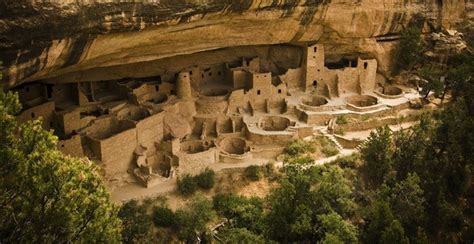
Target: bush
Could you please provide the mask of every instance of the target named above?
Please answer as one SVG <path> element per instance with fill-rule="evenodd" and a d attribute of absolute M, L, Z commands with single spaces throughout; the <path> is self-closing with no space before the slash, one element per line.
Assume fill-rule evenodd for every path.
<path fill-rule="evenodd" d="M 335 147 L 324 147 L 323 149 L 322 147 L 322 152 L 327 156 L 329 157 L 334 156 L 338 154 L 339 154 L 339 150 Z"/>
<path fill-rule="evenodd" d="M 342 168 L 351 168 L 353 169 L 357 167 L 357 160 L 359 159 L 359 155 L 357 154 L 353 154 L 351 155 L 345 156 L 343 157 L 339 157 L 338 159 L 334 162 Z"/>
<path fill-rule="evenodd" d="M 259 198 L 254 197 L 248 198 L 231 193 L 232 194 L 218 194 L 213 197 L 213 207 L 219 214 L 228 219 L 229 222 L 231 222 L 233 227 L 241 228 L 245 228 L 251 231 L 262 233 L 263 229 L 263 200 Z"/>
<path fill-rule="evenodd" d="M 188 174 L 184 175 L 182 178 L 178 179 L 178 190 L 181 194 L 185 196 L 189 196 L 195 193 L 198 189 L 199 188 L 206 190 L 208 190 L 214 187 L 215 181 L 215 172 L 211 169 L 206 168 L 206 169 L 199 174 L 195 176 L 191 176 Z"/>
<path fill-rule="evenodd" d="M 322 136 L 318 136 L 316 140 L 317 140 L 321 147 L 321 152 L 327 156 L 333 156 L 338 154 L 339 152 L 339 151 L 334 143 L 326 137 Z"/>
<path fill-rule="evenodd" d="M 314 152 L 315 150 L 314 146 L 311 144 L 301 140 L 296 140 L 292 142 L 285 148 L 284 152 L 289 155 L 292 156 L 294 156 L 310 152 Z"/>
<path fill-rule="evenodd" d="M 244 171 L 244 177 L 249 180 L 252 181 L 259 181 L 261 178 L 261 169 L 260 167 L 255 165 L 251 165 L 251 166 L 246 167 Z"/>
<path fill-rule="evenodd" d="M 177 223 L 176 228 L 177 237 L 181 240 L 187 243 L 197 243 L 197 239 L 203 237 L 205 233 L 209 232 L 208 225 L 209 222 L 216 217 L 216 213 L 212 208 L 212 203 L 208 200 L 204 198 L 195 198 L 183 208 L 177 210 L 175 214 Z"/>
<path fill-rule="evenodd" d="M 176 226 L 176 217 L 173 211 L 170 209 L 166 207 L 155 207 L 153 211 L 153 221 L 156 227 L 163 227 L 167 228 Z"/>
<path fill-rule="evenodd" d="M 185 196 L 189 196 L 193 194 L 197 191 L 198 187 L 196 180 L 191 176 L 188 174 L 187 174 L 182 177 L 178 179 L 177 184 L 178 190 L 181 194 Z"/>
<path fill-rule="evenodd" d="M 124 204 L 120 209 L 118 215 L 122 222 L 122 239 L 124 243 L 128 243 L 145 242 L 150 238 L 151 234 L 151 220 L 147 213 L 146 208 L 142 205 L 140 205 L 137 201 L 133 200 Z"/>
<path fill-rule="evenodd" d="M 263 169 L 263 173 L 265 177 L 269 177 L 274 175 L 275 173 L 275 167 L 272 163 L 268 163 L 261 169 Z"/>
<path fill-rule="evenodd" d="M 349 123 L 348 118 L 346 116 L 342 115 L 338 117 L 337 116 L 336 124 L 341 125 L 345 125 Z"/>
<path fill-rule="evenodd" d="M 206 168 L 205 170 L 198 175 L 194 177 L 197 184 L 200 188 L 207 190 L 212 189 L 215 183 L 215 172 L 211 169 Z"/>

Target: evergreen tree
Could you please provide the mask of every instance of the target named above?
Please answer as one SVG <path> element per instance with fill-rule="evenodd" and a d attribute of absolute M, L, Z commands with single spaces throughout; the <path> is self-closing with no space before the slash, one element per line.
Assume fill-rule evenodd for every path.
<path fill-rule="evenodd" d="M 114 243 L 120 241 L 120 221 L 117 216 L 117 207 L 110 202 L 108 193 L 95 165 L 87 159 L 79 159 L 66 156 L 56 149 L 57 138 L 41 127 L 41 121 L 32 121 L 19 125 L 14 117 L 21 109 L 18 96 L 10 92 L 6 93 L 0 91 L 0 214 L 0 242 L 48 242 L 109 242 Z"/>

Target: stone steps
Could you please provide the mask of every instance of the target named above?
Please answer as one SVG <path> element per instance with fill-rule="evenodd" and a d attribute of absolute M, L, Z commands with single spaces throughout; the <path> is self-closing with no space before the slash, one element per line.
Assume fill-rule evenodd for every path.
<path fill-rule="evenodd" d="M 336 138 L 336 137 L 328 132 L 327 128 L 322 128 L 324 129 L 320 129 L 320 131 L 322 134 L 322 135 L 326 137 L 330 140 L 335 144 L 337 149 L 340 151 L 342 151 L 344 149 L 343 147 Z"/>
<path fill-rule="evenodd" d="M 365 145 L 369 142 L 369 139 L 366 139 L 362 141 L 355 149 L 355 150 L 360 152 Z"/>

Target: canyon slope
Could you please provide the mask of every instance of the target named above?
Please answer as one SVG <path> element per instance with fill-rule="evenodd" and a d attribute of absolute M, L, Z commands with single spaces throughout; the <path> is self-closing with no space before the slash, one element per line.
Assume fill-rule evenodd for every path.
<path fill-rule="evenodd" d="M 57 83 L 115 79 L 130 77 L 146 77 L 168 72 L 175 72 L 189 64 L 222 62 L 233 57 L 244 56 L 248 53 L 274 52 L 268 56 L 294 56 L 291 46 L 318 43 L 324 44 L 328 59 L 336 59 L 342 56 L 355 55 L 376 58 L 379 62 L 379 73 L 386 74 L 390 67 L 389 56 L 396 42 L 399 31 L 411 23 L 421 21 L 425 31 L 453 28 L 467 18 L 466 9 L 472 8 L 468 0 L 255 0 L 154 0 L 138 3 L 122 3 L 118 1 L 79 1 L 65 0 L 48 2 L 42 1 L 9 0 L 0 2 L 0 55 L 5 69 L 2 85 L 8 88 L 27 82 L 42 80 L 46 82 Z M 173 57 L 181 60 L 172 64 Z"/>

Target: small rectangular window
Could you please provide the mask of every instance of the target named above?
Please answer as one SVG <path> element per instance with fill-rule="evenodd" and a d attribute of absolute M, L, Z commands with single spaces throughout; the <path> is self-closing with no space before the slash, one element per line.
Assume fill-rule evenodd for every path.
<path fill-rule="evenodd" d="M 368 63 L 366 61 L 364 64 L 364 69 L 367 69 L 368 67 Z"/>
<path fill-rule="evenodd" d="M 282 90 L 280 89 L 278 89 L 278 93 L 281 94 L 282 92 Z"/>
<path fill-rule="evenodd" d="M 314 47 L 314 51 L 316 54 L 317 50 L 317 47 Z"/>
<path fill-rule="evenodd" d="M 259 90 L 257 90 L 257 95 L 260 95 L 261 93 L 261 91 Z"/>

